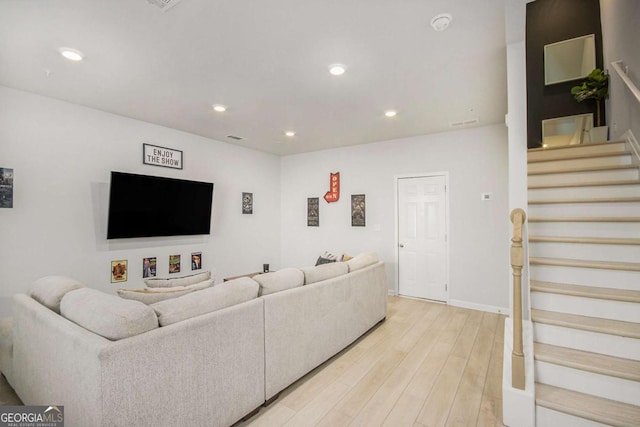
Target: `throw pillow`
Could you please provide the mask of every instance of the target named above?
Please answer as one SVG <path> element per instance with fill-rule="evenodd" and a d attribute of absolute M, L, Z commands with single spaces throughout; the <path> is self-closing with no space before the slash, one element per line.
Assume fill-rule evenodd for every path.
<path fill-rule="evenodd" d="M 237 279 L 231 280 L 196 293 L 192 293 L 179 298 L 162 301 L 148 306 L 154 309 L 159 321 L 160 326 L 166 326 L 187 319 L 216 311 L 257 298 L 259 288 L 258 284 L 253 280 L 247 277 L 242 277 Z"/>
<path fill-rule="evenodd" d="M 301 270 L 294 268 L 286 268 L 277 271 L 254 276 L 253 279 L 260 284 L 260 289 L 259 295 L 261 296 L 301 286 L 304 284 L 304 275 Z"/>
<path fill-rule="evenodd" d="M 333 263 L 337 261 L 334 259 L 323 258 L 321 255 L 317 260 L 315 266 L 318 266 L 324 264 Z"/>
<path fill-rule="evenodd" d="M 341 261 L 345 262 L 350 260 L 354 258 L 353 257 L 346 253 L 344 253 L 341 258 Z"/>
<path fill-rule="evenodd" d="M 188 276 L 186 276 L 175 278 L 149 278 L 143 280 L 148 288 L 168 288 L 180 286 L 186 286 L 195 284 L 212 278 L 210 271 L 206 271 Z"/>
<path fill-rule="evenodd" d="M 208 288 L 213 285 L 213 279 L 211 279 L 192 285 L 167 288 L 130 289 L 119 289 L 115 292 L 122 298 L 134 300 L 142 302 L 148 305 L 169 299 L 176 298 L 192 292 Z"/>
<path fill-rule="evenodd" d="M 334 261 L 338 261 L 340 258 L 340 256 L 334 255 L 333 254 L 328 252 L 329 251 L 325 251 L 321 256 L 323 258 L 328 259 Z"/>
<path fill-rule="evenodd" d="M 325 251 L 322 255 L 320 255 L 316 262 L 315 266 L 321 265 L 327 263 L 343 261 L 348 261 L 353 258 L 349 255 L 345 253 L 339 256 L 328 252 L 329 251 Z"/>
<path fill-rule="evenodd" d="M 30 296 L 41 304 L 59 314 L 60 314 L 60 304 L 63 297 L 70 291 L 85 287 L 83 284 L 74 279 L 62 276 L 46 276 L 34 282 L 28 294 Z"/>
<path fill-rule="evenodd" d="M 158 328 L 158 319 L 153 309 L 138 301 L 127 300 L 89 288 L 83 288 L 69 292 L 63 297 L 60 307 L 61 315 L 67 319 L 92 332 L 110 340 L 117 340 L 133 336 Z"/>

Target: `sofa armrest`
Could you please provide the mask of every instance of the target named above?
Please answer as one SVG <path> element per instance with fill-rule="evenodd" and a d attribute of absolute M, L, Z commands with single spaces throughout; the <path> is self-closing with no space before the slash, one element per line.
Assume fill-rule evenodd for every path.
<path fill-rule="evenodd" d="M 14 379 L 16 392 L 25 404 L 50 405 L 65 405 L 65 426 L 166 425 L 167 420 L 180 420 L 180 424 L 229 426 L 264 402 L 264 353 L 263 300 L 257 299 L 118 341 L 110 341 L 84 329 L 57 314 L 25 295 L 17 295 L 14 299 Z"/>
<path fill-rule="evenodd" d="M 71 322 L 24 294 L 14 295 L 13 387 L 23 403 L 29 405 L 64 405 L 68 425 L 98 426 L 102 418 L 101 369 L 99 358 L 100 352 L 111 344 L 109 340 L 94 334 Z"/>

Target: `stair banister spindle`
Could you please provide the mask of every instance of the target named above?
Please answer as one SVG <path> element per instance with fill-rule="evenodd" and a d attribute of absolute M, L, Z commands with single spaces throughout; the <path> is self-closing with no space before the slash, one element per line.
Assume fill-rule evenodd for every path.
<path fill-rule="evenodd" d="M 525 386 L 525 378 L 523 344 L 522 309 L 522 272 L 524 256 L 523 255 L 523 224 L 526 218 L 524 210 L 517 208 L 512 211 L 510 217 L 513 227 L 513 233 L 510 258 L 513 272 L 513 339 L 512 362 L 512 387 L 517 389 L 524 390 Z"/>

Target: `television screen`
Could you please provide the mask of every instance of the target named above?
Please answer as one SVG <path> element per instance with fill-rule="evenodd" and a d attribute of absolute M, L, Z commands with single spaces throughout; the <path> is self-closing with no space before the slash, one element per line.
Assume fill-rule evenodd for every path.
<path fill-rule="evenodd" d="M 213 191 L 213 183 L 183 180 L 118 172 L 111 172 L 111 180 L 109 204 L 107 239 L 162 236 L 195 235 L 210 234 Z"/>

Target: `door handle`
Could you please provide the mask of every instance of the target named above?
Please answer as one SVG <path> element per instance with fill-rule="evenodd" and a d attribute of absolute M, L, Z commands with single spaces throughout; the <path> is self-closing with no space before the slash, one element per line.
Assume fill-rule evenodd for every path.
<path fill-rule="evenodd" d="M 399 243 L 399 247 L 402 248 L 404 248 L 404 244 L 403 243 Z"/>

